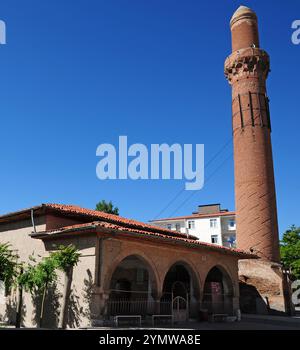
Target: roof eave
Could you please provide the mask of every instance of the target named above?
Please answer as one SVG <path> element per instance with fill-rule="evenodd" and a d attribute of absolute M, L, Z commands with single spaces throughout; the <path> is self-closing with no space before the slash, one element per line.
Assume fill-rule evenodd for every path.
<path fill-rule="evenodd" d="M 140 233 L 129 231 L 116 230 L 112 228 L 109 228 L 98 226 L 94 224 L 88 226 L 76 228 L 72 228 L 64 230 L 58 230 L 47 232 L 34 233 L 30 235 L 32 238 L 41 239 L 51 239 L 53 238 L 69 236 L 75 233 L 77 234 L 86 233 L 107 233 L 115 237 L 120 235 L 132 238 L 142 238 L 148 240 L 158 240 L 167 242 L 173 245 L 182 245 L 191 248 L 202 248 L 206 250 L 212 250 L 219 253 L 228 255 L 233 255 L 238 257 L 242 259 L 256 259 L 259 257 L 251 253 L 242 252 L 223 247 L 200 244 L 192 241 L 188 242 L 184 240 L 176 239 L 176 237 L 162 236 L 157 236 L 150 233 L 147 235 Z"/>

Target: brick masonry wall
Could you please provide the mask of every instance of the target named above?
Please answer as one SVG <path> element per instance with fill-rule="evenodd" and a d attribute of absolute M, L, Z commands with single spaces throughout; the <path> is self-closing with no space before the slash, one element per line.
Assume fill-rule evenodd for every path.
<path fill-rule="evenodd" d="M 232 46 L 232 54 L 225 60 L 225 75 L 232 88 L 232 118 L 234 153 L 235 192 L 237 231 L 237 247 L 246 251 L 252 251 L 262 259 L 253 261 L 245 260 L 239 261 L 239 274 L 242 284 L 241 303 L 245 305 L 251 303 L 259 314 L 272 311 L 287 312 L 288 299 L 284 296 L 288 294 L 283 288 L 284 277 L 282 273 L 280 262 L 276 199 L 271 140 L 271 124 L 269 106 L 269 100 L 267 96 L 266 81 L 270 68 L 270 62 L 268 54 L 259 47 L 259 40 L 257 20 L 256 14 L 250 9 L 242 6 L 236 11 L 231 20 Z"/>
<path fill-rule="evenodd" d="M 193 290 L 191 297 L 191 309 L 196 317 L 201 305 L 203 294 L 205 280 L 207 275 L 212 268 L 216 266 L 229 277 L 232 284 L 233 292 L 232 302 L 234 313 L 239 309 L 238 261 L 238 257 L 213 251 L 208 250 L 204 248 L 190 249 L 185 247 L 159 242 L 153 242 L 139 239 L 119 238 L 103 240 L 102 258 L 96 260 L 102 262 L 101 266 L 96 267 L 96 273 L 101 276 L 98 286 L 94 287 L 93 302 L 93 309 L 92 311 L 94 320 L 100 320 L 105 308 L 105 304 L 109 297 L 109 290 L 112 276 L 115 270 L 124 259 L 129 256 L 136 256 L 147 265 L 151 284 L 152 295 L 155 300 L 159 300 L 162 295 L 164 281 L 167 273 L 174 264 L 181 264 L 187 269 L 191 277 Z"/>
<path fill-rule="evenodd" d="M 252 250 L 263 259 L 279 262 L 279 249 L 277 215 L 271 139 L 270 134 L 271 130 L 268 99 L 266 95 L 266 80 L 269 70 L 269 56 L 265 51 L 257 47 L 258 43 L 256 15 L 250 15 L 246 18 L 235 18 L 232 28 L 232 39 L 234 52 L 225 60 L 225 74 L 232 87 L 232 118 L 234 149 L 235 193 L 237 229 L 237 246 L 247 251 Z"/>

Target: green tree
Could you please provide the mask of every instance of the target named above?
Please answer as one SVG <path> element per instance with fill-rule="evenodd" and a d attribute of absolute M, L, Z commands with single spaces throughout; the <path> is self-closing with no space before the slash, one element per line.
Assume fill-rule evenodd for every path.
<path fill-rule="evenodd" d="M 6 290 L 9 290 L 13 284 L 18 272 L 18 256 L 11 248 L 10 244 L 8 243 L 0 243 L 0 280 L 4 282 Z"/>
<path fill-rule="evenodd" d="M 48 257 L 44 257 L 40 262 L 33 266 L 30 262 L 27 266 L 23 264 L 23 270 L 18 279 L 18 284 L 27 291 L 29 291 L 32 295 L 36 294 L 40 296 L 41 300 L 40 314 L 39 315 L 38 326 L 42 328 L 43 322 L 45 301 L 48 289 L 57 279 L 56 269 L 57 267 L 55 259 L 51 255 Z M 29 259 L 34 262 L 36 262 L 32 255 Z"/>
<path fill-rule="evenodd" d="M 285 267 L 290 268 L 292 274 L 296 279 L 300 279 L 300 228 L 293 225 L 283 235 L 281 242 L 280 250 L 281 254 L 281 259 Z"/>
<path fill-rule="evenodd" d="M 18 282 L 18 276 L 22 270 L 22 265 L 18 263 L 19 256 L 12 250 L 9 243 L 0 243 L 0 280 L 4 282 L 6 292 L 9 292 L 12 287 L 18 285 L 17 280 Z M 22 288 L 18 288 L 18 307 L 16 313 L 16 328 L 20 328 L 21 322 L 21 313 L 23 297 L 22 296 Z"/>
<path fill-rule="evenodd" d="M 71 291 L 71 286 L 73 274 L 73 269 L 78 263 L 81 255 L 76 247 L 73 245 L 63 246 L 59 246 L 58 251 L 51 254 L 51 258 L 54 260 L 56 268 L 64 272 L 65 278 L 63 296 L 63 300 L 59 319 L 59 323 L 58 328 L 66 328 L 67 314 L 68 302 Z"/>
<path fill-rule="evenodd" d="M 119 208 L 114 206 L 111 201 L 107 202 L 104 199 L 96 204 L 96 206 L 95 210 L 105 212 L 105 213 L 119 215 Z"/>

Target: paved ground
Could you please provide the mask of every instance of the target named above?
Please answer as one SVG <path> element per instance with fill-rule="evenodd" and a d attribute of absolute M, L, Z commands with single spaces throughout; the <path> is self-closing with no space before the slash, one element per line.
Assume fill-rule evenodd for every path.
<path fill-rule="evenodd" d="M 238 322 L 224 323 L 209 323 L 207 322 L 203 323 L 199 323 L 191 324 L 189 328 L 203 330 L 217 330 L 215 329 L 224 330 L 300 330 L 300 318 L 281 317 L 255 316 L 251 316 L 243 317 L 242 321 Z"/>
<path fill-rule="evenodd" d="M 300 315 L 298 312 L 298 315 L 294 317 L 273 316 L 251 315 L 243 315 L 241 322 L 224 322 L 220 323 L 216 322 L 215 323 L 207 322 L 191 322 L 172 327 L 172 328 L 183 329 L 210 330 L 296 330 L 300 331 Z M 171 327 L 166 326 L 161 328 L 157 327 L 156 328 L 146 327 L 141 328 L 143 329 L 170 329 Z M 105 327 L 96 327 L 92 330 L 103 329 L 108 329 L 112 330 L 117 328 Z M 138 328 L 132 327 L 125 327 L 121 329 L 136 329 Z M 2 325 L 3 328 L 15 328 L 11 326 L 6 326 Z"/>
<path fill-rule="evenodd" d="M 216 322 L 213 323 L 209 322 L 190 322 L 186 324 L 181 324 L 172 328 L 185 329 L 210 330 L 296 330 L 300 331 L 300 316 L 291 317 L 273 316 L 247 315 L 243 316 L 241 322 L 224 322 L 220 323 Z M 153 328 L 143 327 L 143 329 L 171 329 L 171 327 L 167 327 L 160 328 Z M 94 329 L 115 329 L 117 328 L 103 327 L 93 328 Z M 121 329 L 138 329 L 130 327 L 125 328 L 125 327 Z"/>

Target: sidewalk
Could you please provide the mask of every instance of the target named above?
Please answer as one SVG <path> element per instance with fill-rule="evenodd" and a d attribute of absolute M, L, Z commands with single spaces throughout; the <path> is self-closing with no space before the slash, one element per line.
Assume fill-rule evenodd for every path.
<path fill-rule="evenodd" d="M 292 316 L 279 316 L 265 315 L 247 314 L 243 314 L 242 317 L 243 320 L 249 320 L 247 321 L 253 320 L 260 321 L 258 320 L 268 321 L 272 321 L 285 323 L 300 324 L 300 315 Z"/>
<path fill-rule="evenodd" d="M 288 317 L 283 316 L 279 316 L 243 314 L 241 322 L 223 323 L 209 323 L 207 322 L 203 323 L 199 323 L 189 324 L 189 328 L 198 329 L 200 330 L 203 329 L 236 330 L 300 330 L 300 316 Z"/>

